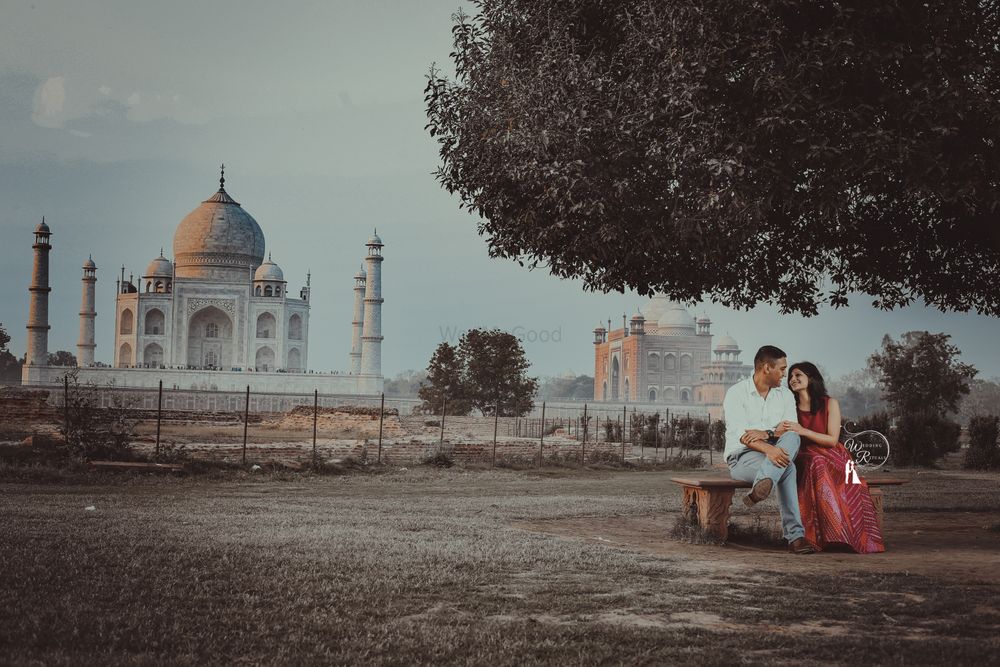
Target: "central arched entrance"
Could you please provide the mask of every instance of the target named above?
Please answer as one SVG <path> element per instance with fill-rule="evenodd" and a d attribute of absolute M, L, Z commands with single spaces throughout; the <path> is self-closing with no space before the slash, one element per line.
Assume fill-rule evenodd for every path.
<path fill-rule="evenodd" d="M 209 306 L 199 311 L 188 321 L 187 365 L 196 368 L 221 368 L 228 369 L 232 367 L 234 358 L 233 331 L 233 323 L 229 316 L 218 307 Z"/>
<path fill-rule="evenodd" d="M 619 396 L 620 368 L 618 358 L 614 357 L 612 361 L 611 384 L 612 399 L 617 400 Z"/>

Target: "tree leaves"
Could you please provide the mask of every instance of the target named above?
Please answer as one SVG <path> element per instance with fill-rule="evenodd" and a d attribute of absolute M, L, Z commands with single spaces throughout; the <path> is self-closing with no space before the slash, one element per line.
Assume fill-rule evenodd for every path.
<path fill-rule="evenodd" d="M 477 216 L 491 255 L 549 269 L 555 276 L 581 278 L 588 289 L 662 292 L 678 300 L 710 299 L 739 308 L 770 301 L 786 312 L 815 313 L 820 303 L 844 306 L 851 291 L 871 294 L 877 306 L 890 309 L 920 298 L 939 308 L 1000 314 L 1000 186 L 1000 44 L 996 3 L 797 2 L 774 0 L 754 3 L 569 0 L 480 0 L 476 16 L 455 15 L 455 78 L 449 81 L 432 68 L 425 91 L 429 133 L 439 141 L 441 162 L 435 177 Z"/>
<path fill-rule="evenodd" d="M 533 398 L 538 386 L 537 379 L 528 377 L 526 372 L 530 365 L 519 340 L 512 334 L 498 330 L 471 329 L 463 334 L 457 346 L 444 341 L 436 349 L 427 370 L 427 384 L 422 383 L 417 395 L 423 400 L 421 411 L 438 415 L 447 399 L 447 414 L 468 415 L 474 407 L 484 415 L 494 415 L 498 402 L 503 416 L 521 416 L 530 412 L 533 406 Z"/>

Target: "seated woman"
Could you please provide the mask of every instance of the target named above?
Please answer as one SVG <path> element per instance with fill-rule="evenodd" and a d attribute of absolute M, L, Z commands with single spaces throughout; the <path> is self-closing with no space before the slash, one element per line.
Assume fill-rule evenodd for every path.
<path fill-rule="evenodd" d="M 782 422 L 781 430 L 790 430 L 800 434 L 801 446 L 795 461 L 800 512 L 806 539 L 822 551 L 831 545 L 845 545 L 857 553 L 884 552 L 884 544 L 875 509 L 867 484 L 855 477 L 858 483 L 852 483 L 847 474 L 853 469 L 851 454 L 839 440 L 841 421 L 839 402 L 827 394 L 823 378 L 816 366 L 808 361 L 791 365 L 788 385 L 796 397 L 798 422 Z"/>

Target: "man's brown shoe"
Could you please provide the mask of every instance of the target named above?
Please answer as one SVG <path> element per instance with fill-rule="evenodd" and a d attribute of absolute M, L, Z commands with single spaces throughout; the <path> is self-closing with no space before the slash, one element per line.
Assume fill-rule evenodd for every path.
<path fill-rule="evenodd" d="M 790 542 L 788 547 L 790 552 L 797 554 L 812 554 L 816 551 L 812 544 L 807 541 L 803 536 Z"/>
<path fill-rule="evenodd" d="M 750 507 L 766 499 L 772 490 L 773 484 L 771 478 L 761 478 L 753 487 L 750 493 L 745 496 L 743 500 L 746 506 Z"/>

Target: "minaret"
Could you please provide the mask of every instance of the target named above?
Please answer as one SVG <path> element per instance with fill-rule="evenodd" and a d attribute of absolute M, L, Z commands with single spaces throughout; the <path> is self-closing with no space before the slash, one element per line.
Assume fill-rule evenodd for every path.
<path fill-rule="evenodd" d="M 362 340 L 361 373 L 367 375 L 381 376 L 381 342 L 384 338 L 381 334 L 381 305 L 383 301 L 381 294 L 381 263 L 384 259 L 381 255 L 383 244 L 376 231 L 366 244 L 369 250 L 366 260 L 366 272 Z"/>
<path fill-rule="evenodd" d="M 350 356 L 350 373 L 355 374 L 360 374 L 362 357 L 362 329 L 364 321 L 364 301 L 366 277 L 363 265 L 354 277 L 354 304 L 352 326 L 352 342 Z"/>
<path fill-rule="evenodd" d="M 93 366 L 94 362 L 95 338 L 95 320 L 96 314 L 95 305 L 96 265 L 90 256 L 87 261 L 83 264 L 82 293 L 80 316 L 80 334 L 77 346 L 77 356 L 78 366 L 83 367 Z"/>
<path fill-rule="evenodd" d="M 50 328 L 48 321 L 48 296 L 51 289 L 49 285 L 49 272 L 50 230 L 43 218 L 34 231 L 35 241 L 33 245 L 34 257 L 32 283 L 29 288 L 30 296 L 30 307 L 27 327 L 28 334 L 25 366 L 48 366 L 48 332 Z"/>

